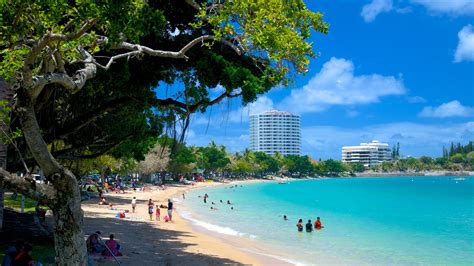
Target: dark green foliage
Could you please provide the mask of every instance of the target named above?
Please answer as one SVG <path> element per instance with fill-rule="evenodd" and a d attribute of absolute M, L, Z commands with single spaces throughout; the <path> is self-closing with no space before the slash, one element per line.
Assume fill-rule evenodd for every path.
<path fill-rule="evenodd" d="M 231 162 L 227 156 L 226 151 L 224 146 L 219 146 L 212 141 L 207 147 L 200 147 L 199 150 L 200 154 L 200 158 L 198 158 L 199 167 L 207 171 L 216 171 L 221 170 L 227 166 Z"/>
<path fill-rule="evenodd" d="M 261 172 L 264 173 L 274 173 L 279 171 L 279 165 L 277 160 L 271 156 L 263 152 L 255 152 L 255 161 L 259 166 Z"/>

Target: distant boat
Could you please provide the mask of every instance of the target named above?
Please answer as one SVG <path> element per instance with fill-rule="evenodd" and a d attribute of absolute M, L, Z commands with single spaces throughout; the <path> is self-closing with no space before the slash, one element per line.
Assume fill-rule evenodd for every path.
<path fill-rule="evenodd" d="M 459 178 L 454 178 L 451 180 L 462 181 L 466 179 L 461 177 Z"/>
<path fill-rule="evenodd" d="M 288 184 L 288 182 L 286 181 L 279 181 L 278 184 Z"/>

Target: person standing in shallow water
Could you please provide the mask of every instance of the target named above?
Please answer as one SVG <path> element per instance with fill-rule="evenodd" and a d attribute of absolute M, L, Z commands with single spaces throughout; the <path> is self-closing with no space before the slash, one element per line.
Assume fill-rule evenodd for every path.
<path fill-rule="evenodd" d="M 322 225 L 322 224 L 320 220 L 320 217 L 317 217 L 317 221 L 316 219 L 315 224 L 314 226 L 315 230 L 320 230 L 325 227 L 323 226 Z"/>
<path fill-rule="evenodd" d="M 298 232 L 302 232 L 303 230 L 303 223 L 302 219 L 299 219 L 299 220 L 296 226 L 298 230 Z"/>
<path fill-rule="evenodd" d="M 313 228 L 311 220 L 308 220 L 308 223 L 306 225 L 306 232 L 312 232 Z"/>

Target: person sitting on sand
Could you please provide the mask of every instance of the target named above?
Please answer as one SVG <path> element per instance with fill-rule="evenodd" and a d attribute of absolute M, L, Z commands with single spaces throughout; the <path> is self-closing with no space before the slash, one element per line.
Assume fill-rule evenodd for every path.
<path fill-rule="evenodd" d="M 38 201 L 37 205 L 36 203 L 35 212 L 39 219 L 41 219 L 43 221 L 45 220 L 46 210 L 40 207 L 40 203 Z"/>
<path fill-rule="evenodd" d="M 316 230 L 320 230 L 325 227 L 323 226 L 322 225 L 322 224 L 320 220 L 320 217 L 317 217 L 317 221 L 316 219 L 314 227 Z"/>
<path fill-rule="evenodd" d="M 148 206 L 148 211 L 150 218 L 150 220 L 152 220 L 154 211 L 153 208 L 154 208 L 154 204 L 152 200 L 153 199 L 149 199 Z"/>
<path fill-rule="evenodd" d="M 108 205 L 108 203 L 105 198 L 106 197 L 101 197 L 100 202 L 99 200 L 99 205 Z"/>
<path fill-rule="evenodd" d="M 296 226 L 297 226 L 298 232 L 302 232 L 303 230 L 303 223 L 302 219 L 299 219 L 299 220 Z"/>
<path fill-rule="evenodd" d="M 99 237 L 100 232 L 98 230 L 96 233 L 92 234 L 88 237 L 86 241 L 87 251 L 90 253 L 95 254 L 99 254 L 103 251 L 104 247 L 100 242 Z"/>
<path fill-rule="evenodd" d="M 109 237 L 109 240 L 106 241 L 105 244 L 108 248 L 105 248 L 103 252 L 102 253 L 103 256 L 122 256 L 121 252 L 120 251 L 120 246 L 114 238 L 114 236 L 112 233 Z M 112 254 L 110 252 L 111 250 Z"/>
<path fill-rule="evenodd" d="M 21 251 L 23 248 L 23 244 L 22 242 L 18 242 L 11 246 L 5 251 L 4 257 L 2 261 L 2 266 L 12 266 L 13 264 L 13 262 L 16 257 Z"/>
<path fill-rule="evenodd" d="M 312 226 L 311 220 L 308 220 L 308 223 L 306 225 L 306 232 L 312 232 L 313 227 Z"/>
<path fill-rule="evenodd" d="M 35 264 L 31 255 L 32 251 L 32 246 L 28 244 L 24 244 L 22 249 L 17 255 L 14 259 L 12 265 L 16 266 L 17 265 L 21 266 L 25 265 L 27 266 L 31 266 L 35 265 Z"/>

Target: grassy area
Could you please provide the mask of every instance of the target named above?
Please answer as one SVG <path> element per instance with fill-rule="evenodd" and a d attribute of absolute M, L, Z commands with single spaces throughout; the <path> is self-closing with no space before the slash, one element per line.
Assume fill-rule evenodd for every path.
<path fill-rule="evenodd" d="M 4 204 L 6 208 L 10 208 L 18 212 L 22 211 L 21 210 L 21 202 L 22 196 L 20 195 L 16 195 L 18 196 L 14 199 L 10 196 L 9 195 L 5 195 L 4 202 Z M 25 197 L 25 201 L 24 208 L 25 213 L 35 213 L 36 201 L 33 200 L 29 198 Z"/>
<path fill-rule="evenodd" d="M 44 264 L 42 265 L 52 265 L 54 264 L 54 260 L 55 254 L 54 247 L 52 244 L 44 245 L 40 245 L 34 244 L 33 247 L 32 256 L 35 262 L 40 262 Z M 6 251 L 9 247 L 9 245 L 4 244 L 0 244 L 0 261 L 2 261 Z"/>

